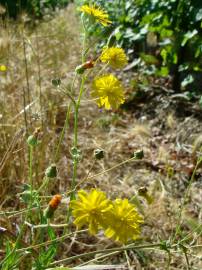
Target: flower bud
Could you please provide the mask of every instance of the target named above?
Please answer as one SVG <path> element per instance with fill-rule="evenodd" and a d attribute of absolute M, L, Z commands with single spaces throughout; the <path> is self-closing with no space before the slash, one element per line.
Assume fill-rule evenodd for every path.
<path fill-rule="evenodd" d="M 72 147 L 71 150 L 71 154 L 73 159 L 79 161 L 81 160 L 81 151 L 78 149 L 74 147 Z"/>
<path fill-rule="evenodd" d="M 51 164 L 46 170 L 45 173 L 46 177 L 51 178 L 55 178 L 57 175 L 57 168 L 55 164 Z"/>
<path fill-rule="evenodd" d="M 98 149 L 94 150 L 94 157 L 99 160 L 103 159 L 104 157 L 104 151 L 101 149 Z"/>
<path fill-rule="evenodd" d="M 152 196 L 148 194 L 148 191 L 146 187 L 140 187 L 138 191 L 138 195 L 146 199 L 147 203 L 150 204 L 154 201 L 153 200 Z"/>
<path fill-rule="evenodd" d="M 134 151 L 134 155 L 135 159 L 143 159 L 144 158 L 144 154 L 143 150 L 139 150 L 135 152 Z"/>
<path fill-rule="evenodd" d="M 52 85 L 56 87 L 59 87 L 61 84 L 61 79 L 53 79 L 52 81 Z"/>
<path fill-rule="evenodd" d="M 82 66 L 84 65 L 80 65 L 76 67 L 75 72 L 78 74 L 83 74 L 85 70 L 86 69 Z"/>
<path fill-rule="evenodd" d="M 37 145 L 38 143 L 38 138 L 40 130 L 40 128 L 36 128 L 38 129 L 35 129 L 34 133 L 28 137 L 27 142 L 28 145 L 33 147 Z"/>

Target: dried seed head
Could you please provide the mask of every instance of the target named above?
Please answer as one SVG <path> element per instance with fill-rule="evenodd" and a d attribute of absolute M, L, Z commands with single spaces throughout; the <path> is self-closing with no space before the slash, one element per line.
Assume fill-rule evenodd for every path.
<path fill-rule="evenodd" d="M 49 203 L 49 206 L 54 209 L 58 209 L 57 208 L 60 203 L 62 199 L 62 196 L 58 194 L 56 194 L 56 196 L 55 194 Z"/>
<path fill-rule="evenodd" d="M 55 211 L 58 207 L 58 206 L 60 203 L 62 199 L 62 196 L 58 194 L 56 195 L 54 195 L 52 199 L 50 201 L 48 206 L 44 211 L 44 216 L 49 219 L 53 217 Z"/>

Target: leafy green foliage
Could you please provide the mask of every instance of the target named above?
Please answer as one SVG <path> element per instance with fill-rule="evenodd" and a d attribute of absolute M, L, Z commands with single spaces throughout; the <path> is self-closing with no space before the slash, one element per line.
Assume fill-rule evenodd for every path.
<path fill-rule="evenodd" d="M 115 41 L 127 51 L 133 57 L 139 57 L 147 65 L 154 66 L 153 71 L 157 76 L 167 76 L 169 73 L 174 74 L 174 81 L 173 88 L 178 91 L 181 86 L 181 82 L 185 77 L 202 71 L 202 5 L 200 0 L 163 0 L 159 1 L 153 0 L 111 0 L 107 1 L 101 0 L 94 1 L 94 3 L 104 8 L 109 14 L 110 18 L 113 22 L 112 26 L 101 31 L 97 30 L 95 25 L 91 32 L 102 40 L 106 40 L 110 35 L 110 40 Z M 83 1 L 77 0 L 76 2 L 82 4 L 89 1 Z M 154 55 L 157 51 L 158 58 Z M 190 79 L 187 85 L 191 84 Z"/>
<path fill-rule="evenodd" d="M 7 270 L 13 270 L 17 269 L 18 264 L 20 260 L 21 255 L 16 253 L 17 252 L 12 252 L 13 247 L 11 243 L 9 242 L 7 242 L 6 245 L 6 254 L 7 260 L 3 263 L 2 268 L 2 269 Z"/>
<path fill-rule="evenodd" d="M 42 248 L 39 257 L 37 259 L 34 264 L 34 268 L 33 269 L 41 270 L 46 269 L 49 264 L 53 261 L 55 254 L 56 256 L 57 250 L 57 244 L 53 242 L 48 248 Z M 54 230 L 50 227 L 48 227 L 47 232 L 50 239 L 51 240 L 55 240 L 56 238 L 56 236 Z"/>

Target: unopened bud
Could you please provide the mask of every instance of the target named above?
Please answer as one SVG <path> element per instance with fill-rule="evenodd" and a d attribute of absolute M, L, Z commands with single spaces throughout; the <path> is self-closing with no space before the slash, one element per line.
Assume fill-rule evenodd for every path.
<path fill-rule="evenodd" d="M 147 203 L 150 204 L 154 201 L 153 200 L 152 196 L 148 194 L 148 191 L 146 187 L 140 187 L 138 191 L 138 195 L 146 199 Z"/>
<path fill-rule="evenodd" d="M 134 153 L 134 157 L 137 159 L 143 159 L 144 158 L 144 154 L 143 150 L 139 150 L 135 152 Z"/>
<path fill-rule="evenodd" d="M 55 178 L 57 175 L 57 168 L 55 164 L 51 164 L 46 170 L 45 173 L 46 177 L 51 178 Z"/>
<path fill-rule="evenodd" d="M 28 137 L 27 142 L 28 145 L 33 147 L 37 145 L 38 143 L 38 138 L 40 130 L 40 128 L 37 128 L 34 132 L 33 134 Z"/>
<path fill-rule="evenodd" d="M 85 70 L 86 69 L 82 66 L 84 65 L 80 65 L 76 67 L 75 72 L 78 74 L 83 74 Z"/>
<path fill-rule="evenodd" d="M 104 151 L 101 149 L 98 149 L 94 150 L 94 157 L 99 160 L 103 159 L 104 157 Z"/>

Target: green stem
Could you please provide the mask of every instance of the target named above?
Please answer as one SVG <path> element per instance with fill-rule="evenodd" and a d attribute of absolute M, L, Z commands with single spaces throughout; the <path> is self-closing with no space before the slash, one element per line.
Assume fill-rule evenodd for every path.
<path fill-rule="evenodd" d="M 86 80 L 86 78 L 83 74 L 82 79 L 79 94 L 78 100 L 77 100 L 75 108 L 74 119 L 74 135 L 73 147 L 77 152 L 78 144 L 78 121 L 79 111 L 81 99 L 83 93 L 85 80 Z M 76 199 L 75 198 L 75 188 L 76 184 L 77 170 L 78 160 L 78 156 L 76 153 L 73 157 L 73 176 L 71 186 L 71 191 L 72 191 L 70 196 L 70 200 Z"/>
<path fill-rule="evenodd" d="M 71 104 L 70 104 L 67 109 L 65 121 L 62 131 L 60 135 L 59 141 L 54 155 L 55 164 L 58 161 L 60 149 L 62 142 L 63 141 L 66 129 L 68 126 L 69 117 L 70 117 Z M 76 79 L 77 75 L 75 74 L 73 79 L 71 87 L 70 92 L 71 93 L 72 93 Z M 70 93 L 70 95 L 71 96 L 69 96 L 74 106 L 75 106 L 75 102 L 76 101 L 72 100 L 72 97 Z"/>
<path fill-rule="evenodd" d="M 24 252 L 28 250 L 37 249 L 45 246 L 52 245 L 50 244 L 61 242 L 66 239 L 70 237 L 76 233 L 74 232 L 70 233 L 69 233 L 59 237 L 53 240 L 51 240 L 35 245 L 19 249 L 16 250 L 17 253 L 22 252 Z M 86 228 L 85 230 L 80 230 L 76 232 L 78 233 L 82 233 L 87 231 Z"/>
<path fill-rule="evenodd" d="M 179 232 L 180 232 L 181 226 L 182 213 L 184 209 L 186 203 L 187 197 L 188 197 L 191 186 L 195 178 L 196 172 L 198 168 L 202 161 L 202 158 L 200 157 L 197 162 L 193 172 L 190 180 L 184 196 L 183 201 L 181 205 L 180 210 L 178 216 L 178 220 L 176 228 L 175 233 L 172 240 L 174 242 Z"/>
<path fill-rule="evenodd" d="M 76 102 L 74 116 L 74 136 L 73 147 L 75 151 L 78 151 L 77 146 L 78 148 L 78 121 L 79 111 L 81 99 L 84 89 L 84 84 L 86 80 L 86 77 L 83 73 L 82 78 L 79 93 L 78 99 Z M 78 154 L 74 154 L 73 159 L 73 176 L 72 180 L 71 187 L 70 201 L 74 199 L 75 199 L 75 191 L 77 172 L 78 158 Z M 82 62 L 83 64 L 86 60 L 86 51 L 87 33 L 87 29 L 86 29 L 84 21 L 82 20 L 83 29 L 84 33 L 83 45 L 82 52 Z M 70 216 L 71 212 L 67 215 Z"/>
<path fill-rule="evenodd" d="M 133 245 L 121 247 L 106 249 L 102 250 L 98 250 L 86 253 L 84 253 L 67 258 L 50 263 L 49 267 L 50 266 L 53 266 L 61 263 L 68 262 L 73 261 L 71 260 L 76 260 L 80 258 L 86 257 L 102 253 L 105 253 L 117 251 L 122 251 L 134 249 L 153 249 L 154 247 L 158 247 L 162 245 L 161 243 L 155 243 L 157 244 L 140 245 L 139 246 Z"/>
<path fill-rule="evenodd" d="M 39 187 L 37 191 L 38 193 L 48 185 L 50 179 L 49 178 L 45 176 L 43 179 L 41 186 Z"/>
<path fill-rule="evenodd" d="M 189 262 L 189 260 L 186 250 L 184 250 L 185 259 L 187 267 L 187 270 L 191 270 Z"/>
<path fill-rule="evenodd" d="M 31 197 L 30 202 L 30 207 L 32 207 L 32 203 L 33 187 L 33 171 L 32 173 L 33 167 L 32 169 L 33 165 L 33 147 L 31 146 L 29 146 L 29 175 L 30 191 L 30 199 Z"/>

